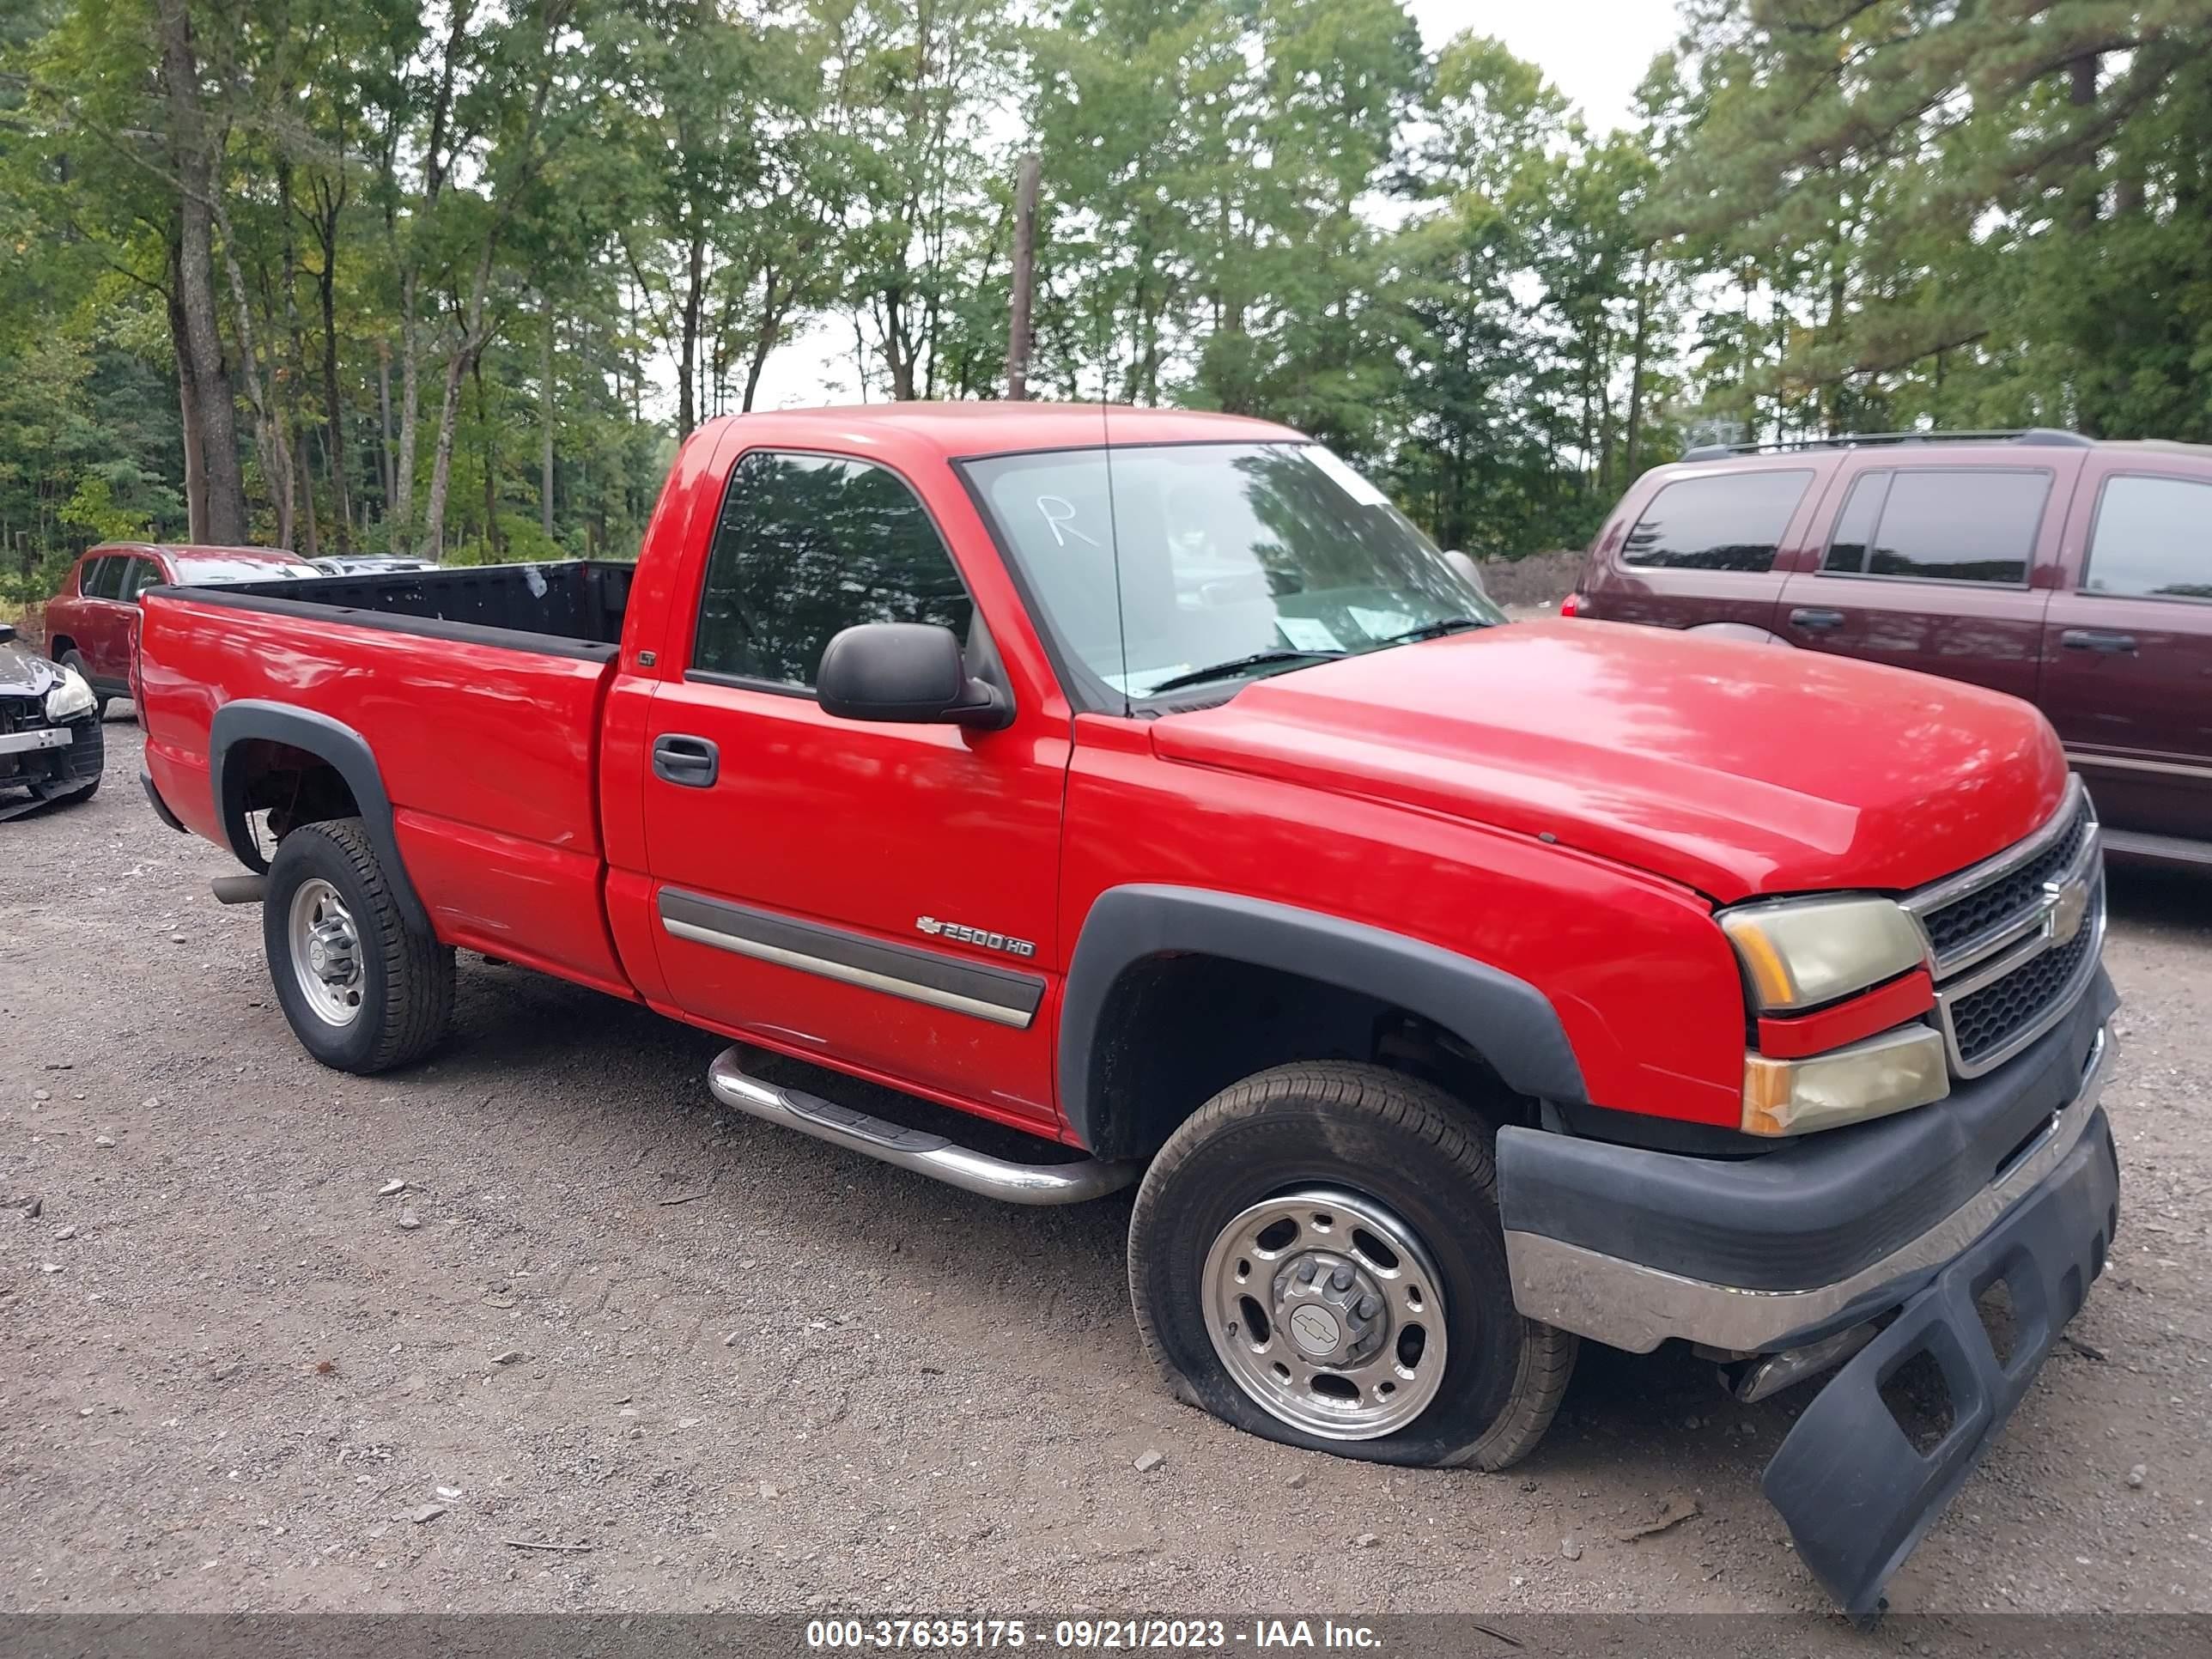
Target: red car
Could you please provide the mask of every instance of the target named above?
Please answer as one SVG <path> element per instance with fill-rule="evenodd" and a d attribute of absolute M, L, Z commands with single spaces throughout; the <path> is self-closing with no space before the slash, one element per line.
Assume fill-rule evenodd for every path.
<path fill-rule="evenodd" d="M 98 714 L 103 717 L 110 700 L 131 695 L 130 672 L 139 628 L 142 595 L 150 587 L 173 582 L 196 586 L 316 576 L 316 568 L 289 554 L 260 549 L 198 545 L 165 546 L 134 544 L 102 544 L 80 556 L 46 607 L 45 623 L 51 656 L 82 676 L 95 691 Z"/>
<path fill-rule="evenodd" d="M 1639 1352 L 1686 1341 L 1724 1366 L 1747 1399 L 1832 1369 L 1765 1475 L 1805 1560 L 1858 1613 L 1982 1454 L 2101 1267 L 2117 1223 L 2118 1168 L 2099 1095 L 2112 1063 L 2098 825 L 2047 722 L 2020 700 L 1855 663 L 1582 622 L 1511 625 L 1359 474 L 1290 429 L 1229 416 L 1000 404 L 757 414 L 708 423 L 685 441 L 635 564 L 561 563 L 155 592 L 140 643 L 149 792 L 157 812 L 236 853 L 221 896 L 260 904 L 275 993 L 298 1040 L 328 1066 L 369 1073 L 427 1054 L 447 1027 L 459 946 L 551 973 L 734 1038 L 708 1080 L 725 1104 L 971 1191 L 1053 1204 L 1137 1184 L 1127 1264 L 1139 1330 L 1176 1393 L 1260 1436 L 1383 1462 L 1504 1468 L 1535 1446 L 1558 1407 L 1581 1336 Z M 839 1103 L 841 1073 L 1033 1136 L 1012 1159 Z M 1892 1418 L 1881 1387 L 1916 1356 L 1942 1369 L 1959 1426 L 1924 1454 Z M 2001 1360 L 1974 1310 L 1999 1279 L 2024 1314 Z M 803 1086 L 775 1055 L 829 1069 Z"/>
<path fill-rule="evenodd" d="M 1727 632 L 1974 683 L 2035 702 L 2096 794 L 2108 851 L 2179 865 L 2212 867 L 2212 447 L 2156 442 L 2094 441 L 2063 431 L 1880 434 L 1749 448 L 1708 447 L 1649 473 L 1629 490 L 1596 538 L 1569 615 Z"/>

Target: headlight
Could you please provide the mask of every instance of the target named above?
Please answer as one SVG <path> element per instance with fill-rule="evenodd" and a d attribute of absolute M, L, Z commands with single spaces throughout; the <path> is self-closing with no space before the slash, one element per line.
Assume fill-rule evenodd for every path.
<path fill-rule="evenodd" d="M 1918 929 L 1902 908 L 1889 900 L 1868 896 L 1781 902 L 1722 912 L 1717 919 L 1736 951 L 1760 1010 L 1802 1010 L 1862 990 L 1923 963 L 1927 950 Z"/>
<path fill-rule="evenodd" d="M 1950 1085 L 1942 1037 L 1930 1026 L 1916 1024 L 1817 1056 L 1785 1061 L 1755 1054 L 1747 1054 L 1741 1127 L 1745 1133 L 1765 1136 L 1795 1135 L 1890 1115 L 1946 1097 Z"/>
<path fill-rule="evenodd" d="M 63 684 L 53 688 L 46 695 L 45 709 L 47 719 L 53 721 L 69 720 L 95 708 L 96 698 L 90 686 L 74 667 L 64 667 Z"/>

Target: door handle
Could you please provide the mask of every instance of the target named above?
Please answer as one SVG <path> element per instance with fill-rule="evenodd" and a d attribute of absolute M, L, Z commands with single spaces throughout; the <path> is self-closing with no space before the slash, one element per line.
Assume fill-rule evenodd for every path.
<path fill-rule="evenodd" d="M 2061 646 L 2065 649 L 2108 654 L 2134 653 L 2137 648 L 2136 641 L 2132 635 L 2097 629 L 2069 629 L 2063 631 L 2060 636 Z"/>
<path fill-rule="evenodd" d="M 1790 611 L 1789 619 L 1791 625 L 1809 630 L 1832 630 L 1841 627 L 1845 620 L 1844 612 L 1830 609 L 1799 607 Z"/>
<path fill-rule="evenodd" d="M 666 781 L 687 787 L 705 788 L 714 787 L 719 776 L 719 750 L 713 741 L 687 734 L 672 733 L 657 738 L 653 749 L 653 769 L 655 775 Z"/>

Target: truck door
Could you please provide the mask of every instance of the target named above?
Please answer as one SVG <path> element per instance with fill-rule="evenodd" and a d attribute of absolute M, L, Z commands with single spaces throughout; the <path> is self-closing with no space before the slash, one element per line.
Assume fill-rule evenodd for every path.
<path fill-rule="evenodd" d="M 2114 471 L 2083 490 L 2068 537 L 2068 581 L 2051 596 L 2045 623 L 2040 702 L 2090 787 L 2112 845 L 2212 861 L 2212 476 L 2143 471 Z M 2137 836 L 2182 838 L 2195 848 L 2130 847 Z"/>
<path fill-rule="evenodd" d="M 1068 750 L 1066 721 L 1017 701 L 1014 723 L 1001 731 L 844 720 L 823 713 L 812 689 L 823 649 L 842 628 L 866 622 L 939 623 L 962 636 L 971 673 L 991 672 L 995 650 L 935 517 L 905 478 L 884 465 L 848 457 L 755 449 L 735 464 L 708 554 L 681 678 L 664 668 L 647 720 L 644 827 L 655 899 L 656 945 L 672 998 L 693 1016 L 787 1052 L 818 1054 L 896 1084 L 1039 1130 L 1054 1124 L 1049 994 L 1060 976 L 1054 933 L 1060 819 Z"/>
<path fill-rule="evenodd" d="M 1776 632 L 1800 647 L 1971 682 L 2031 700 L 2035 696 L 2044 611 L 2050 590 L 2032 584 L 2031 572 L 2053 556 L 2079 459 L 2069 456 L 2033 465 L 1903 465 L 1866 463 L 1841 480 L 1841 501 L 1815 568 L 1794 574 L 1783 588 Z"/>

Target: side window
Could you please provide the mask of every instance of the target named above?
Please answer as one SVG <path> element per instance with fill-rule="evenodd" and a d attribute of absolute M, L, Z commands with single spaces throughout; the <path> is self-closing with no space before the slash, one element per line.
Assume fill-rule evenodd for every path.
<path fill-rule="evenodd" d="M 107 556 L 89 562 L 85 568 L 80 578 L 81 592 L 87 596 L 110 599 L 118 597 L 125 570 L 130 561 L 125 556 Z"/>
<path fill-rule="evenodd" d="M 1758 572 L 1770 569 L 1790 520 L 1814 475 L 1809 470 L 1751 472 L 1678 480 L 1664 486 L 1624 540 L 1621 556 L 1626 565 Z"/>
<path fill-rule="evenodd" d="M 127 600 L 135 600 L 148 588 L 161 584 L 162 579 L 158 564 L 149 559 L 140 557 L 131 559 L 119 596 Z"/>
<path fill-rule="evenodd" d="M 923 507 L 902 479 L 883 468 L 860 460 L 757 451 L 744 457 L 732 477 L 708 559 L 690 665 L 696 670 L 811 690 L 822 654 L 831 637 L 846 627 L 871 621 L 941 623 L 965 638 L 973 607 L 947 550 Z"/>
<path fill-rule="evenodd" d="M 1863 568 L 1874 576 L 2026 586 L 2029 561 L 2051 484 L 2051 474 L 2042 471 L 1929 468 L 1897 471 L 1893 474 Z"/>
<path fill-rule="evenodd" d="M 1838 515 L 1822 566 L 1823 571 L 1856 574 L 1864 572 L 1869 546 L 1875 541 L 1875 529 L 1881 518 L 1893 475 L 1885 470 L 1863 472 L 1855 482 L 1842 513 Z"/>
<path fill-rule="evenodd" d="M 2116 477 L 2106 485 L 2097 509 L 2083 587 L 2084 592 L 2121 596 L 2212 599 L 2212 483 L 2166 477 Z"/>

